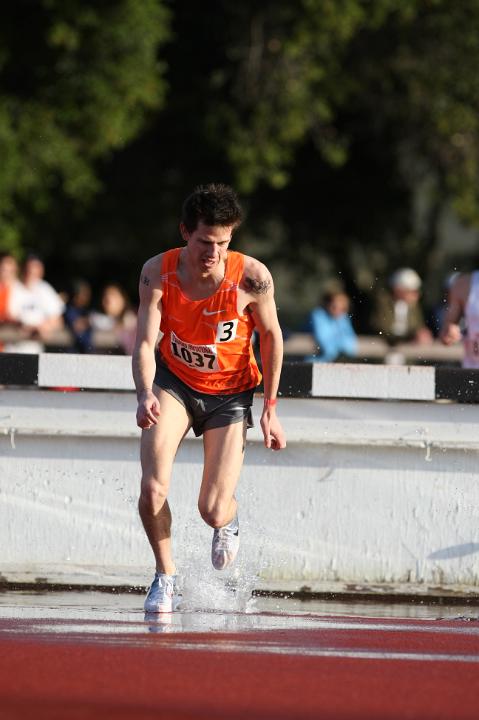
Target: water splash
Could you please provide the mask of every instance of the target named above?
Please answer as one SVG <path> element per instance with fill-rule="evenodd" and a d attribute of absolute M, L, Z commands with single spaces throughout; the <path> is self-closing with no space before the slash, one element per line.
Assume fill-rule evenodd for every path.
<path fill-rule="evenodd" d="M 193 547 L 187 565 L 179 568 L 178 585 L 183 597 L 180 608 L 183 611 L 203 611 L 227 613 L 249 613 L 255 611 L 255 600 L 251 595 L 258 586 L 259 578 L 264 569 L 264 546 L 267 541 L 267 534 L 265 528 L 259 528 L 255 523 L 254 532 L 250 522 L 240 518 L 240 549 L 235 564 L 223 571 L 214 570 L 210 561 L 210 547 L 203 544 L 199 547 Z M 255 504 L 254 499 L 250 497 L 249 510 Z M 258 537 L 263 538 L 258 543 Z"/>

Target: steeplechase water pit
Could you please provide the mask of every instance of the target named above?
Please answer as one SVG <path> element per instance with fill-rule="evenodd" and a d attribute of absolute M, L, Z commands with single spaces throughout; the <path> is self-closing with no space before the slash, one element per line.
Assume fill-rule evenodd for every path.
<path fill-rule="evenodd" d="M 134 405 L 127 358 L 39 357 L 26 360 L 5 357 L 0 360 L 2 447 L 0 489 L 5 518 L 0 527 L 2 552 L 0 605 L 3 685 L 1 692 L 6 717 L 27 717 L 34 704 L 37 717 L 110 717 L 221 717 L 276 717 L 458 717 L 474 717 L 473 687 L 477 687 L 478 490 L 476 477 L 478 437 L 477 374 L 445 369 L 346 366 L 319 368 L 299 363 L 284 369 L 280 412 L 290 444 L 282 456 L 264 451 L 258 426 L 250 434 L 240 490 L 242 544 L 237 566 L 229 577 L 218 579 L 209 567 L 210 532 L 197 515 L 196 498 L 201 461 L 201 442 L 188 437 L 179 453 L 172 486 L 176 549 L 185 605 L 170 620 L 143 617 L 141 593 L 94 592 L 94 588 L 141 588 L 151 580 L 151 558 L 136 514 L 139 433 L 133 424 Z M 390 595 L 394 602 L 375 606 L 369 600 L 351 605 L 302 603 L 299 596 L 320 597 L 322 593 Z M 72 588 L 66 595 L 46 590 L 63 585 Z M 77 593 L 79 586 L 92 588 L 89 593 Z M 293 592 L 296 598 L 284 600 L 281 595 Z"/>

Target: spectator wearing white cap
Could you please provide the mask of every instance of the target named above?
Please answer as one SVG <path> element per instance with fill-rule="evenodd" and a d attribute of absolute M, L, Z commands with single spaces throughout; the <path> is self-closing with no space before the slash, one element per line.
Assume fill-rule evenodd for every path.
<path fill-rule="evenodd" d="M 421 279 L 416 271 L 411 268 L 400 268 L 391 275 L 389 283 L 389 289 L 384 289 L 378 293 L 374 309 L 371 318 L 371 325 L 374 330 L 383 336 L 386 341 L 392 345 L 402 342 L 415 342 L 421 344 L 428 344 L 432 342 L 432 333 L 426 326 L 420 302 L 421 290 Z"/>

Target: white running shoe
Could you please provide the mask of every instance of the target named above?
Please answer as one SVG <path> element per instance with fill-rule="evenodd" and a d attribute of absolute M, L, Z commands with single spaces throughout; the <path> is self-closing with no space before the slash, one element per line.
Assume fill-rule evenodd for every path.
<path fill-rule="evenodd" d="M 178 602 L 176 583 L 176 576 L 157 572 L 147 594 L 144 604 L 144 610 L 148 613 L 170 613 L 175 609 Z"/>
<path fill-rule="evenodd" d="M 217 570 L 223 570 L 234 562 L 239 548 L 239 527 L 237 515 L 232 522 L 221 528 L 216 528 L 213 535 L 211 556 L 213 567 Z"/>

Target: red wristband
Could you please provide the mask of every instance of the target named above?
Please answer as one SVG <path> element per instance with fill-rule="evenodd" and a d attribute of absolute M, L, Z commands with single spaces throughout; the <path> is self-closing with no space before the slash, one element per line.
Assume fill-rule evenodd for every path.
<path fill-rule="evenodd" d="M 277 401 L 276 397 L 275 399 L 264 398 L 264 406 L 267 407 L 272 407 L 277 405 Z"/>

